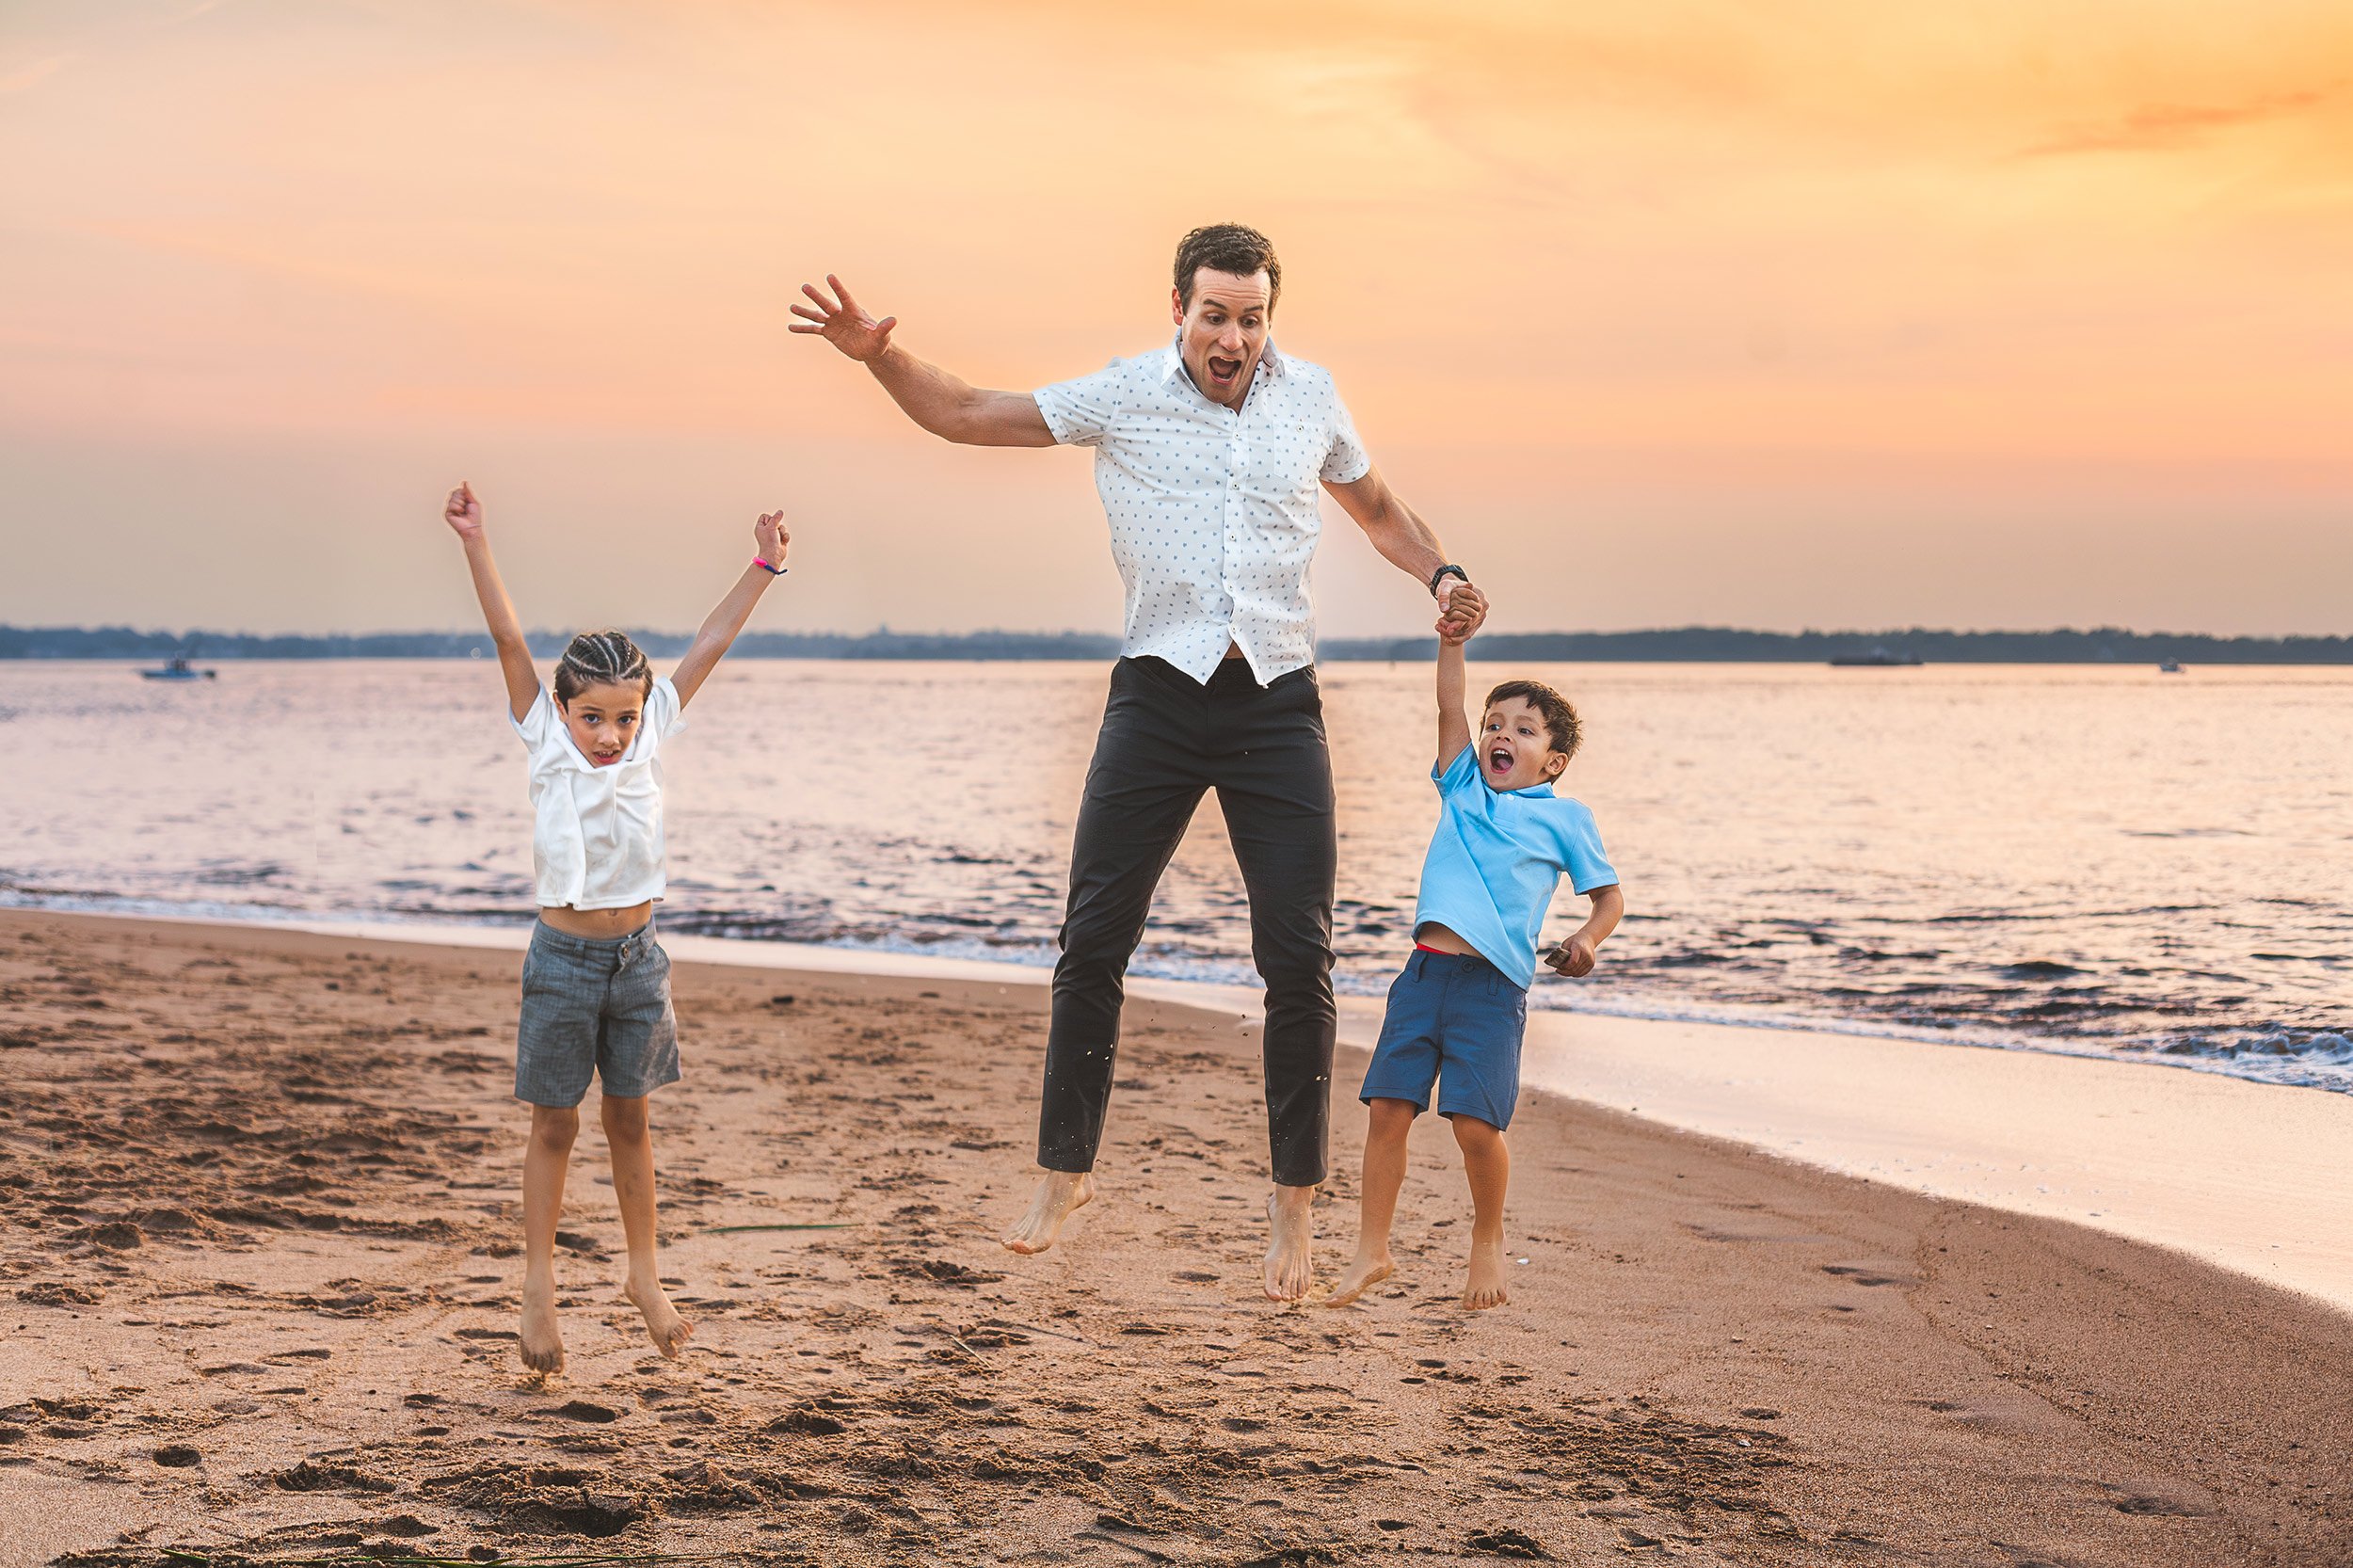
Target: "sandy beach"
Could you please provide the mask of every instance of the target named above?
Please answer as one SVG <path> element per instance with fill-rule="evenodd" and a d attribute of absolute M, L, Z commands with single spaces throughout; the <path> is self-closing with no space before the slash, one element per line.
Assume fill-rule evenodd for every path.
<path fill-rule="evenodd" d="M 663 1362 L 617 1292 L 619 1235 L 597 1132 L 584 1131 L 563 1240 L 568 1370 L 542 1385 L 515 1359 L 520 1111 L 508 1096 L 518 952 L 277 930 L 0 914 L 0 1059 L 16 1068 L 1 1147 L 0 1564 L 159 1562 L 166 1548 L 272 1560 L 338 1551 L 702 1554 L 727 1561 L 1338 1563 L 1379 1560 L 2061 1564 L 2341 1563 L 2353 1553 L 2353 1317 L 2169 1247 L 1826 1171 L 1563 1096 L 1532 1095 L 1514 1126 L 1513 1302 L 1479 1316 L 1455 1306 L 1467 1218 L 1449 1139 L 1425 1121 L 1400 1219 L 1401 1274 L 1355 1309 L 1274 1306 L 1258 1292 L 1264 1145 L 1254 1034 L 1219 1011 L 1133 1000 L 1098 1202 L 1041 1258 L 1016 1259 L 993 1240 L 1027 1190 L 1043 989 L 1033 984 L 679 964 L 688 1079 L 655 1101 L 668 1277 L 696 1333 L 683 1361 Z M 1360 1116 L 1343 1096 L 1320 1256 L 1327 1283 L 1344 1256 Z"/>

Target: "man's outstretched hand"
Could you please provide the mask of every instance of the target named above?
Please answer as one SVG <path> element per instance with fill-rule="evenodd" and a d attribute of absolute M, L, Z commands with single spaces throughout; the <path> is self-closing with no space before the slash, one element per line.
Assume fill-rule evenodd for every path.
<path fill-rule="evenodd" d="M 1481 625 L 1488 612 L 1488 604 L 1482 593 L 1474 586 L 1452 577 L 1442 579 L 1441 586 L 1448 591 L 1440 606 L 1440 616 L 1434 629 L 1439 636 L 1450 642 L 1465 642 Z"/>
<path fill-rule="evenodd" d="M 827 274 L 826 282 L 833 292 L 833 298 L 812 284 L 803 284 L 802 291 L 815 308 L 796 303 L 791 307 L 792 313 L 804 319 L 791 324 L 792 332 L 822 335 L 828 343 L 852 360 L 870 363 L 888 348 L 889 336 L 897 322 L 894 316 L 876 321 L 862 309 L 835 275 Z"/>

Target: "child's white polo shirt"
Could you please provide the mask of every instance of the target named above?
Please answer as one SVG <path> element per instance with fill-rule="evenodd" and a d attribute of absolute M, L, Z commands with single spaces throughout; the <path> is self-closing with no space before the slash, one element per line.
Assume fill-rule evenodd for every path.
<path fill-rule="evenodd" d="M 575 746 L 551 694 L 543 687 L 524 718 L 511 723 L 529 749 L 530 790 L 535 810 L 534 855 L 536 901 L 541 907 L 623 908 L 662 897 L 666 886 L 660 755 L 664 742 L 684 726 L 680 696 L 667 676 L 653 680 L 635 735 L 620 760 L 600 768 Z"/>

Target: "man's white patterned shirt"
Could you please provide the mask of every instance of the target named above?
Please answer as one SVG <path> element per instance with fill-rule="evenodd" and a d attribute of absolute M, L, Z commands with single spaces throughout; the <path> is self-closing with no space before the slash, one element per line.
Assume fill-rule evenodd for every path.
<path fill-rule="evenodd" d="M 1238 644 L 1260 684 L 1313 662 L 1316 642 L 1306 575 L 1321 531 L 1319 485 L 1359 480 L 1371 466 L 1327 370 L 1279 352 L 1268 343 L 1240 410 L 1213 402 L 1195 387 L 1176 346 L 1113 362 L 1094 375 L 1039 389 L 1032 396 L 1057 442 L 1095 447 L 1096 486 L 1109 521 L 1113 556 L 1126 587 L 1124 656 L 1157 656 L 1206 683 L 1231 645 Z"/>

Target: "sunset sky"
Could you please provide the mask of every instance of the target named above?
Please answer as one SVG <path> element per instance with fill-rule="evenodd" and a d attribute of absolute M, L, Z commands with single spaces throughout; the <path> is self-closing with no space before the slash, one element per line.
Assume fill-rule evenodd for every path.
<path fill-rule="evenodd" d="M 919 352 L 983 385 L 1032 388 L 1165 341 L 1168 252 L 1188 226 L 1231 217 L 1267 230 L 1287 265 L 1276 342 L 1333 369 L 1376 458 L 1494 596 L 1497 629 L 2089 624 L 2223 632 L 2353 632 L 2353 8 L 2340 0 L 2109 0 L 1312 3 L 1247 8 L 1040 3 L 836 5 L 13 0 L 0 24 L 0 621 L 315 631 L 467 627 L 474 612 L 439 498 L 460 476 L 480 490 L 527 622 L 691 627 L 745 556 L 757 510 L 791 510 L 795 572 L 756 623 L 773 629 L 1115 629 L 1120 605 L 1085 453 L 953 451 L 907 426 L 860 368 L 784 329 L 794 286 L 836 270 Z M 1336 514 L 1318 576 L 1326 632 L 1409 634 L 1425 601 Z"/>

